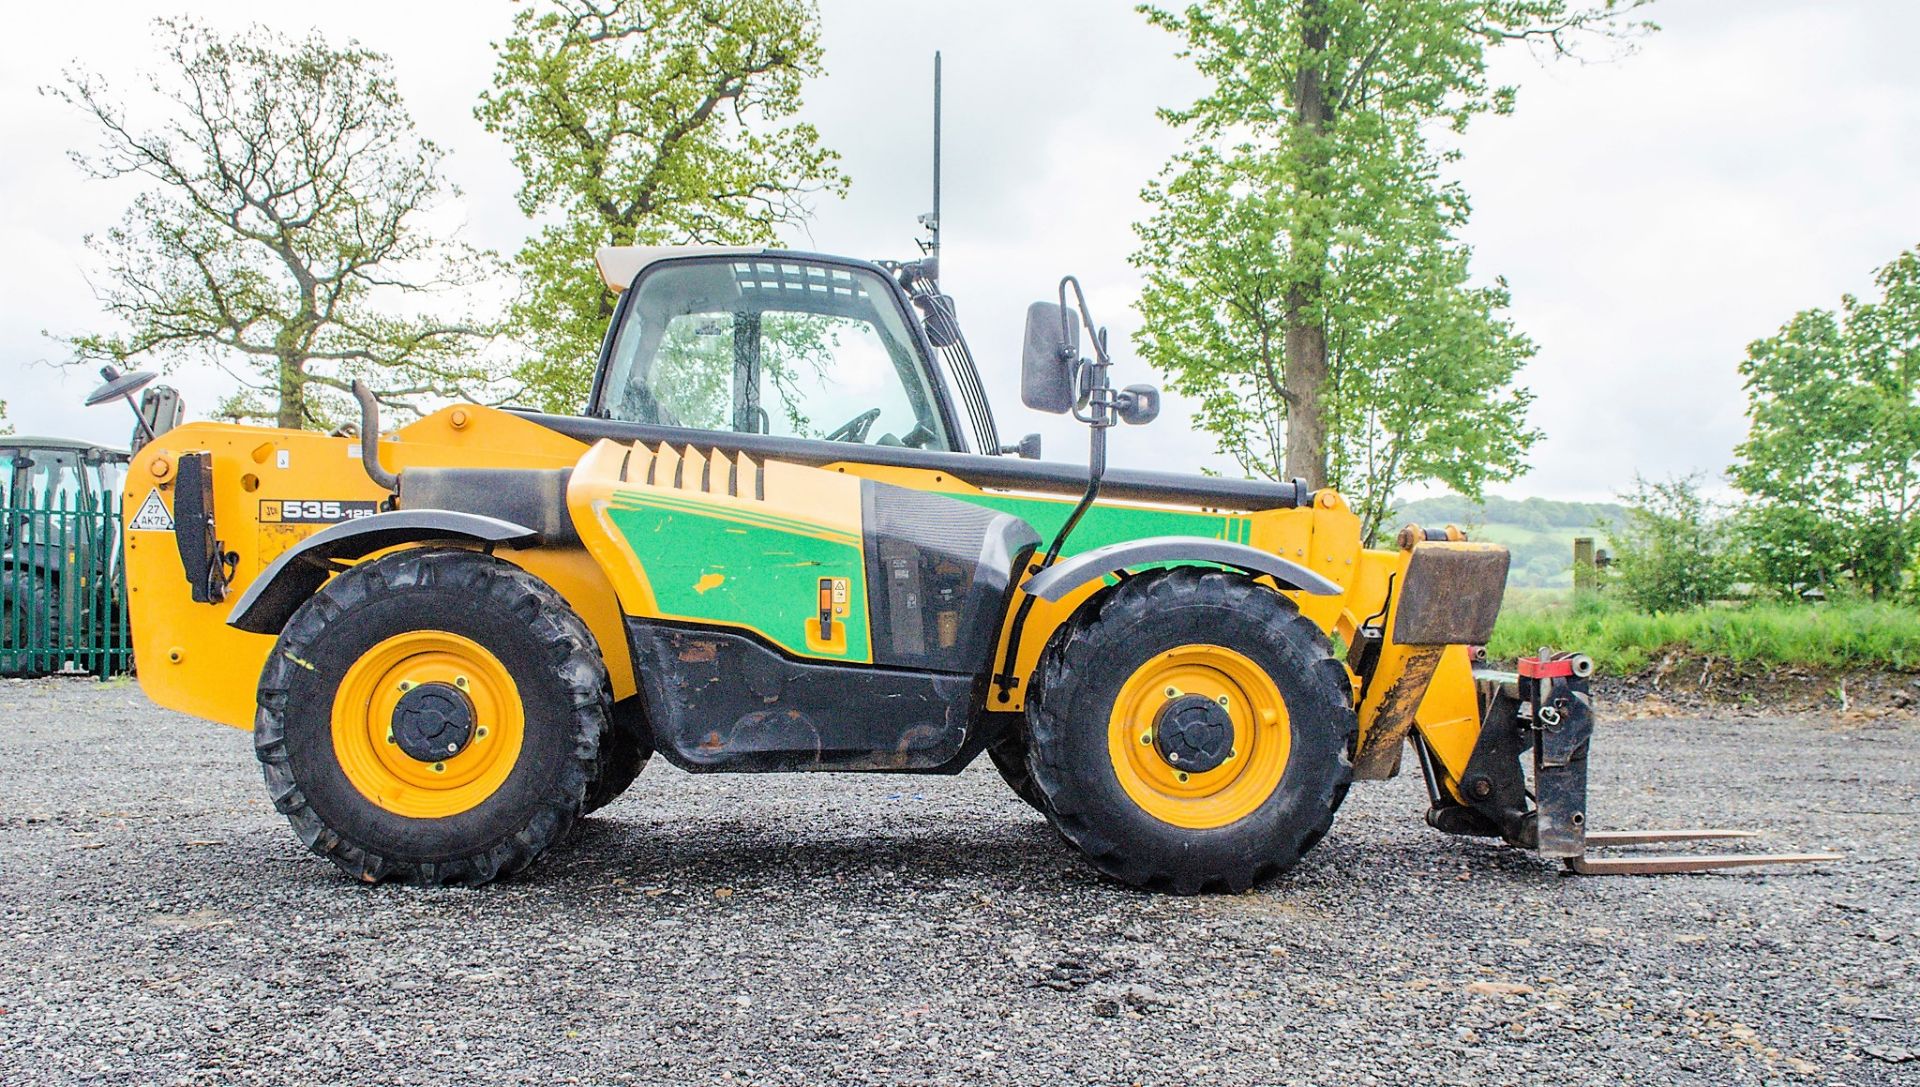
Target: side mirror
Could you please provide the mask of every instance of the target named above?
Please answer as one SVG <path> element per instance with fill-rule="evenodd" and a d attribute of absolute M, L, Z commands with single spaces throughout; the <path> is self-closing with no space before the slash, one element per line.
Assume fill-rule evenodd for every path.
<path fill-rule="evenodd" d="M 1151 422 L 1160 414 L 1161 392 L 1151 384 L 1134 384 L 1126 387 L 1115 395 L 1115 411 L 1123 422 L 1132 425 L 1143 425 Z"/>
<path fill-rule="evenodd" d="M 1079 354 L 1079 325 L 1061 305 L 1047 302 L 1035 302 L 1028 309 L 1022 363 L 1021 399 L 1028 408 L 1055 414 L 1065 413 L 1074 406 L 1077 394 L 1074 373 Z"/>

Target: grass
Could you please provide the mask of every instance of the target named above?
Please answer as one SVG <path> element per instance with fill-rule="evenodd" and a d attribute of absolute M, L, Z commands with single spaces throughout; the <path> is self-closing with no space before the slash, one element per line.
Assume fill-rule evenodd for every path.
<path fill-rule="evenodd" d="M 1493 659 L 1509 660 L 1546 646 L 1585 652 L 1605 671 L 1620 675 L 1637 671 L 1670 651 L 1749 664 L 1920 670 L 1920 610 L 1910 605 L 1861 601 L 1820 604 L 1761 603 L 1711 606 L 1677 613 L 1645 614 L 1606 598 L 1573 602 L 1570 593 L 1520 590 L 1510 593 L 1488 648 Z"/>

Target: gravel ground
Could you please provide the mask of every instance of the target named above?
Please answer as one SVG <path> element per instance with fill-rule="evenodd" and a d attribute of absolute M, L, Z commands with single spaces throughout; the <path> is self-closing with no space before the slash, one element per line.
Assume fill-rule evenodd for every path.
<path fill-rule="evenodd" d="M 981 763 L 957 779 L 836 776 L 692 777 L 656 762 L 625 796 L 521 880 L 476 891 L 353 886 L 300 847 L 266 800 L 246 734 L 155 709 L 130 685 L 16 680 L 0 692 L 0 1084 L 504 1083 L 1561 1084 L 1920 1084 L 1920 725 L 1884 722 L 1831 727 L 1814 718 L 1603 721 L 1596 745 L 1594 814 L 1602 826 L 1761 825 L 1775 849 L 1834 847 L 1849 859 L 1813 870 L 1639 878 L 1571 878 L 1532 856 L 1429 832 L 1417 779 L 1358 786 L 1327 841 L 1292 873 L 1250 895 L 1194 899 L 1148 897 L 1096 879 Z"/>

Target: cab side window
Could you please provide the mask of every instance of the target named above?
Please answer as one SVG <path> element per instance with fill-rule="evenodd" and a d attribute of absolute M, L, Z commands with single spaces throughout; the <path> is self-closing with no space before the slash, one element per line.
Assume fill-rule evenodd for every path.
<path fill-rule="evenodd" d="M 601 408 L 612 418 L 658 425 L 946 450 L 952 448 L 920 354 L 886 284 L 869 271 L 767 257 L 678 260 L 646 272 L 628 305 L 610 359 Z"/>

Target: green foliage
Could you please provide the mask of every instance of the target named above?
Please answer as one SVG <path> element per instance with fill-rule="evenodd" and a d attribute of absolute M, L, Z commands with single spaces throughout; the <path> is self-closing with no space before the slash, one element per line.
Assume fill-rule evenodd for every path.
<path fill-rule="evenodd" d="M 804 80 L 822 73 L 817 14 L 811 0 L 544 0 L 524 6 L 515 16 L 513 33 L 499 44 L 492 89 L 483 94 L 475 116 L 507 141 L 525 180 L 517 198 L 526 215 L 555 215 L 516 257 L 524 291 L 512 314 L 514 331 L 534 352 L 518 373 L 543 408 L 575 412 L 583 406 L 594 361 L 614 300 L 593 266 L 593 250 L 602 245 L 709 243 L 750 245 L 774 242 L 778 228 L 805 220 L 809 193 L 844 193 L 847 182 L 812 125 L 796 121 Z"/>
<path fill-rule="evenodd" d="M 1879 301 L 1844 296 L 1839 314 L 1819 308 L 1800 312 L 1773 337 L 1752 343 L 1741 367 L 1749 397 L 1750 432 L 1730 473 L 1735 484 L 1754 500 L 1745 520 L 1752 543 L 1755 582 L 1783 594 L 1851 589 L 1878 598 L 1899 590 L 1920 556 L 1920 250 L 1906 250 L 1876 274 Z"/>
<path fill-rule="evenodd" d="M 1712 606 L 1659 614 L 1646 614 L 1625 603 L 1600 597 L 1572 603 L 1563 595 L 1556 599 L 1508 599 L 1488 647 L 1491 657 L 1507 661 L 1545 646 L 1576 649 L 1591 656 L 1603 672 L 1616 675 L 1634 673 L 1670 652 L 1781 666 L 1878 667 L 1899 670 L 1920 669 L 1920 616 L 1910 607 L 1887 602 L 1857 601 L 1829 604 L 1765 603 L 1742 606 Z"/>
<path fill-rule="evenodd" d="M 1644 612 L 1661 613 L 1697 607 L 1725 597 L 1734 583 L 1736 567 L 1729 524 L 1721 512 L 1699 493 L 1697 476 L 1653 483 L 1636 475 L 1633 491 L 1622 497 L 1628 502 L 1624 518 L 1610 529 L 1613 563 L 1608 572 L 1608 588 Z"/>
<path fill-rule="evenodd" d="M 1145 275 L 1137 346 L 1176 390 L 1198 401 L 1197 421 L 1248 474 L 1332 483 L 1348 494 L 1370 535 L 1382 524 L 1397 488 L 1431 480 L 1476 497 L 1487 483 L 1514 478 L 1538 435 L 1523 422 L 1531 395 L 1513 383 L 1534 345 L 1503 316 L 1509 301 L 1504 284 L 1472 286 L 1468 248 L 1456 237 L 1470 211 L 1464 191 L 1441 176 L 1448 155 L 1430 140 L 1436 126 L 1460 130 L 1477 114 L 1510 110 L 1513 90 L 1488 83 L 1488 52 L 1502 42 L 1530 42 L 1558 54 L 1583 35 L 1629 32 L 1620 16 L 1640 2 L 1607 0 L 1586 8 L 1554 0 L 1201 0 L 1177 10 L 1142 7 L 1150 22 L 1176 34 L 1211 88 L 1189 108 L 1162 110 L 1163 119 L 1188 131 L 1188 145 L 1142 193 L 1153 213 L 1135 228 L 1142 244 L 1132 259 Z"/>
<path fill-rule="evenodd" d="M 1490 495 L 1475 500 L 1455 493 L 1406 503 L 1396 508 L 1396 516 L 1401 520 L 1431 526 L 1453 523 L 1461 525 L 1506 524 L 1528 531 L 1571 530 L 1590 530 L 1619 519 L 1626 511 L 1620 504 L 1549 500 L 1537 497 L 1516 500 Z"/>
<path fill-rule="evenodd" d="M 365 378 L 385 404 L 410 409 L 424 396 L 480 398 L 494 375 L 477 354 L 493 333 L 484 322 L 401 312 L 395 303 L 478 281 L 491 267 L 487 256 L 422 228 L 420 217 L 452 189 L 439 174 L 441 151 L 416 133 L 384 56 L 355 45 L 335 49 L 316 34 L 294 41 L 259 28 L 228 38 L 187 22 L 156 21 L 165 69 L 150 76 L 147 102 L 161 119 L 153 127 L 138 126 L 99 75 L 75 70 L 47 93 L 76 107 L 98 131 L 99 148 L 73 159 L 94 178 L 135 177 L 149 182 L 118 226 L 87 242 L 106 265 L 97 290 L 101 303 L 125 330 L 69 337 L 76 359 L 125 363 L 150 357 L 167 366 L 198 360 L 218 366 L 241 387 L 229 404 L 287 427 L 332 425 L 352 378 Z"/>

